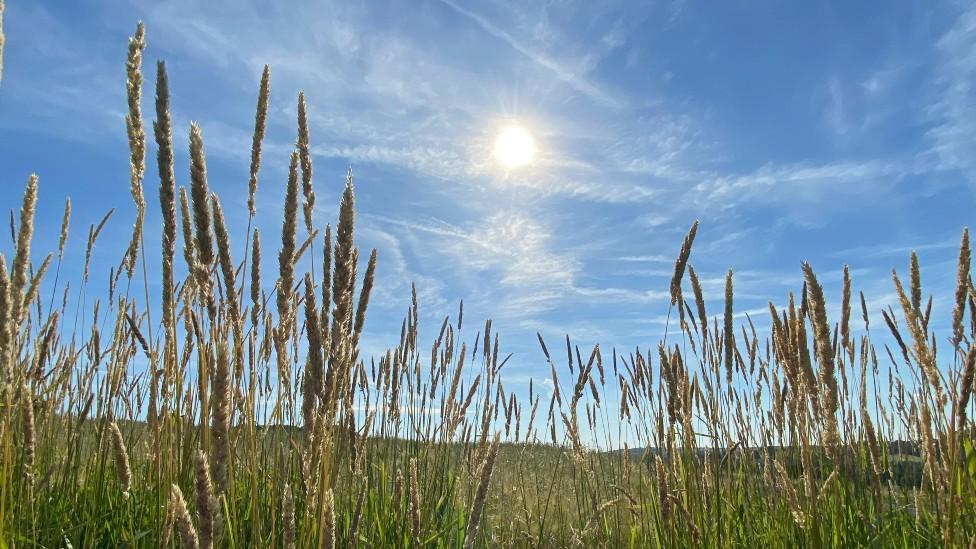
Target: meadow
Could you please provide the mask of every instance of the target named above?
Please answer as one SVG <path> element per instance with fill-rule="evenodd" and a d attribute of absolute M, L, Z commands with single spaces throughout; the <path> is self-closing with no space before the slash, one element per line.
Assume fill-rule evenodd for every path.
<path fill-rule="evenodd" d="M 734 321 L 734 275 L 728 271 L 723 311 L 708 312 L 692 259 L 697 221 L 676 245 L 667 337 L 627 353 L 539 339 L 538 359 L 551 369 L 550 384 L 534 379 L 526 396 L 503 384 L 508 357 L 491 323 L 464 319 L 463 303 L 422 341 L 417 293 L 402 296 L 406 312 L 399 339 L 380 357 L 360 353 L 378 254 L 355 246 L 355 183 L 348 173 L 335 226 L 314 227 L 315 192 L 305 97 L 299 93 L 295 141 L 286 182 L 260 182 L 284 189 L 283 225 L 261 231 L 250 222 L 244 238 L 232 241 L 219 198 L 208 186 L 203 131 L 189 127 L 189 167 L 175 165 L 166 65 L 144 70 L 145 31 L 140 23 L 128 46 L 126 128 L 130 152 L 130 187 L 135 213 L 131 239 L 107 274 L 88 263 L 105 225 L 131 213 L 117 212 L 90 221 L 82 279 L 66 281 L 59 277 L 72 209 L 66 203 L 58 250 L 37 252 L 31 246 L 41 179 L 30 175 L 12 228 L 10 253 L 0 254 L 0 546 L 18 547 L 976 547 L 976 458 L 972 399 L 976 366 L 976 306 L 968 231 L 962 230 L 950 333 L 935 334 L 916 255 L 909 256 L 907 277 L 891 272 L 899 306 L 871 312 L 845 267 L 840 310 L 830 310 L 814 269 L 805 263 L 785 304 L 769 303 L 770 332 Z M 271 79 L 267 66 L 258 86 L 249 180 L 230 192 L 247 191 L 249 220 L 254 218 Z M 144 220 L 157 214 L 162 221 L 162 249 L 144 247 Z M 272 245 L 277 279 L 261 280 L 262 250 Z M 144 79 L 154 80 L 154 110 L 142 113 Z M 91 279 L 109 274 L 107 294 L 93 295 Z M 153 139 L 156 168 L 147 174 L 147 140 Z M 162 257 L 160 272 L 145 269 L 148 254 Z M 161 295 L 149 295 L 150 280 L 161 281 Z M 189 174 L 187 187 L 177 186 L 177 171 Z"/>

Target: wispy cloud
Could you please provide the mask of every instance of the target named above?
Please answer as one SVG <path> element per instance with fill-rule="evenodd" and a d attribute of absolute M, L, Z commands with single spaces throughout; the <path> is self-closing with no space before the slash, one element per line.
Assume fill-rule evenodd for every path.
<path fill-rule="evenodd" d="M 365 245 L 376 247 L 378 251 L 377 274 L 371 303 L 374 307 L 402 311 L 409 305 L 411 285 L 415 285 L 418 295 L 418 300 L 424 304 L 424 310 L 435 312 L 435 317 L 443 310 L 454 305 L 449 303 L 445 295 L 445 284 L 442 280 L 420 273 L 413 269 L 405 256 L 400 238 L 395 233 L 383 230 L 380 226 L 367 220 L 359 229 L 359 239 Z"/>
<path fill-rule="evenodd" d="M 850 129 L 850 125 L 845 105 L 845 96 L 840 79 L 834 76 L 829 79 L 827 89 L 829 97 L 828 104 L 825 114 L 826 121 L 830 128 L 837 134 L 841 136 L 847 134 Z"/>
<path fill-rule="evenodd" d="M 513 37 L 509 33 L 493 24 L 486 18 L 450 0 L 439 0 L 440 2 L 473 21 L 485 32 L 509 45 L 513 49 L 526 57 L 536 64 L 546 69 L 573 88 L 602 104 L 614 107 L 620 107 L 621 103 L 610 94 L 590 82 L 577 70 L 569 69 L 545 54 L 531 50 Z"/>
<path fill-rule="evenodd" d="M 429 223 L 370 216 L 372 220 L 397 227 L 410 233 L 422 233 L 428 262 L 450 265 L 452 271 L 477 281 L 498 280 L 487 294 L 484 286 L 475 281 L 470 287 L 475 298 L 486 304 L 499 318 L 524 319 L 558 308 L 570 307 L 574 304 L 627 304 L 663 302 L 668 294 L 664 291 L 587 284 L 584 269 L 585 258 L 577 248 L 559 249 L 552 231 L 540 221 L 532 219 L 517 211 L 505 211 L 494 214 L 467 227 L 458 227 L 434 220 Z"/>
<path fill-rule="evenodd" d="M 275 5 L 246 1 L 144 3 L 131 0 L 107 0 L 70 13 L 50 4 L 20 2 L 8 6 L 7 64 L 0 108 L 0 150 L 55 150 L 73 163 L 51 165 L 50 193 L 74 195 L 77 212 L 100 210 L 105 204 L 79 194 L 74 166 L 84 163 L 89 180 L 124 181 L 124 44 L 137 19 L 146 20 L 149 41 L 144 114 L 151 119 L 151 59 L 167 59 L 178 152 L 185 155 L 185 130 L 190 118 L 202 123 L 213 189 L 227 204 L 243 200 L 257 82 L 264 63 L 272 65 L 272 95 L 256 223 L 270 235 L 278 232 L 284 165 L 294 144 L 296 96 L 303 89 L 308 98 L 320 222 L 332 215 L 346 165 L 356 171 L 359 245 L 379 250 L 377 282 L 364 344 L 374 351 L 399 333 L 399 321 L 415 282 L 424 316 L 452 313 L 458 299 L 508 328 L 514 348 L 537 349 L 525 330 L 566 331 L 614 343 L 642 342 L 667 321 L 667 282 L 684 233 L 695 217 L 703 222 L 692 256 L 711 310 L 720 311 L 726 268 L 735 267 L 736 311 L 754 311 L 800 287 L 799 259 L 814 262 L 833 297 L 839 280 L 838 264 L 850 262 L 868 294 L 890 298 L 889 264 L 916 248 L 938 264 L 925 274 L 926 288 L 951 287 L 951 259 L 972 195 L 958 179 L 976 181 L 976 163 L 969 151 L 976 137 L 976 9 L 967 6 L 927 5 L 926 23 L 905 31 L 894 23 L 917 14 L 898 2 L 844 14 L 887 23 L 858 25 L 856 32 L 784 14 L 781 22 L 808 35 L 833 34 L 831 49 L 749 33 L 759 59 L 742 57 L 744 21 L 718 20 L 728 16 L 694 3 L 563 0 L 532 5 L 509 0 L 479 3 L 444 0 L 350 3 L 333 0 Z M 540 147 L 536 162 L 518 170 L 501 169 L 490 155 L 499 128 L 514 121 L 529 129 Z M 3 176 L 17 181 L 38 159 L 14 153 Z"/>
<path fill-rule="evenodd" d="M 699 190 L 705 191 L 712 198 L 753 198 L 758 194 L 768 192 L 771 188 L 783 186 L 792 187 L 786 191 L 808 191 L 811 187 L 822 192 L 817 186 L 844 184 L 854 181 L 872 180 L 897 173 L 902 170 L 897 164 L 878 160 L 869 160 L 862 162 L 841 162 L 817 165 L 809 163 L 779 166 L 768 164 L 751 173 L 738 176 L 724 176 L 699 186 Z"/>
<path fill-rule="evenodd" d="M 830 253 L 830 257 L 843 258 L 856 257 L 862 259 L 870 259 L 894 257 L 906 257 L 912 252 L 934 251 L 956 249 L 961 243 L 958 237 L 935 242 L 920 242 L 909 245 L 887 243 L 870 246 L 861 246 L 839 250 Z"/>
<path fill-rule="evenodd" d="M 937 42 L 936 47 L 939 57 L 935 73 L 940 97 L 929 109 L 937 124 L 927 132 L 932 144 L 932 152 L 936 156 L 939 168 L 957 170 L 965 174 L 971 183 L 976 181 L 976 161 L 970 151 L 976 139 L 976 62 L 976 8 L 970 7 L 959 15 L 956 21 Z"/>
<path fill-rule="evenodd" d="M 674 259 L 664 255 L 659 255 L 629 255 L 612 258 L 618 261 L 629 262 L 640 262 L 663 263 L 669 263 L 674 261 Z"/>

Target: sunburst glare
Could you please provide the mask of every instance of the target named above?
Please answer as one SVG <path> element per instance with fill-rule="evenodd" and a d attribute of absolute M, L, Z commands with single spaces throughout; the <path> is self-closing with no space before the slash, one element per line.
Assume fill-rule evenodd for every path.
<path fill-rule="evenodd" d="M 526 165 L 532 162 L 537 152 L 536 144 L 531 134 L 524 128 L 518 125 L 512 124 L 504 128 L 497 136 L 494 149 L 494 157 L 501 165 L 507 168 L 514 168 Z"/>

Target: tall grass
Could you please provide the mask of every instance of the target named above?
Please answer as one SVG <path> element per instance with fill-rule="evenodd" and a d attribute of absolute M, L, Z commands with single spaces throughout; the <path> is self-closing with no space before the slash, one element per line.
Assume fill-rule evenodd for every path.
<path fill-rule="evenodd" d="M 334 230 L 326 225 L 320 251 L 311 213 L 315 197 L 304 94 L 299 95 L 296 147 L 290 158 L 278 255 L 278 279 L 261 283 L 259 232 L 252 228 L 270 83 L 267 67 L 261 79 L 250 164 L 246 242 L 232 242 L 220 197 L 208 188 L 203 128 L 189 128 L 189 189 L 176 187 L 166 65 L 157 64 L 153 137 L 156 143 L 162 230 L 162 295 L 151 295 L 143 245 L 145 135 L 140 108 L 144 31 L 141 24 L 129 44 L 127 73 L 130 188 L 137 211 L 132 240 L 111 272 L 107 296 L 88 295 L 90 252 L 111 212 L 89 229 L 84 274 L 71 291 L 87 308 L 68 310 L 68 288 L 55 277 L 50 301 L 37 291 L 54 254 L 35 266 L 30 247 L 39 179 L 28 178 L 11 256 L 0 255 L 0 535 L 4 547 L 369 547 L 976 546 L 976 455 L 972 414 L 976 351 L 976 295 L 970 277 L 970 246 L 966 230 L 960 247 L 951 338 L 940 356 L 913 255 L 906 289 L 897 273 L 892 275 L 900 306 L 882 311 L 883 325 L 873 321 L 863 295 L 852 304 L 852 280 L 845 268 L 840 314 L 829 309 L 815 270 L 804 263 L 800 291 L 769 311 L 772 328 L 767 336 L 733 322 L 734 272 L 727 272 L 723 318 L 709 317 L 691 257 L 697 221 L 680 247 L 670 288 L 673 328 L 663 342 L 626 354 L 581 350 L 566 339 L 566 364 L 559 364 L 540 335 L 541 355 L 551 369 L 552 392 L 539 392 L 535 380 L 526 396 L 506 389 L 500 375 L 507 362 L 489 319 L 481 330 L 462 332 L 463 308 L 442 323 L 430 348 L 420 342 L 419 305 L 414 290 L 398 341 L 381 357 L 362 356 L 359 347 L 378 257 L 373 249 L 363 269 L 356 243 L 353 174 L 348 173 Z M 322 272 L 302 272 L 305 254 Z M 891 346 L 871 343 L 877 329 Z M 60 274 L 64 228 L 55 266 Z M 301 199 L 304 233 L 297 223 Z"/>

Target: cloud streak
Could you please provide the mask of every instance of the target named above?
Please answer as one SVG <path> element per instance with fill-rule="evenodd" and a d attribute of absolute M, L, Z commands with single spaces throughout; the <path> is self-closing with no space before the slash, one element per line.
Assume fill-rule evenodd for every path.
<path fill-rule="evenodd" d="M 569 69 L 544 54 L 531 50 L 518 41 L 507 32 L 493 24 L 486 18 L 450 0 L 439 0 L 441 3 L 474 22 L 485 32 L 509 45 L 512 49 L 523 55 L 534 63 L 546 69 L 552 73 L 560 80 L 566 83 L 574 89 L 603 105 L 618 108 L 622 107 L 622 103 L 603 90 L 588 81 L 575 71 Z"/>

